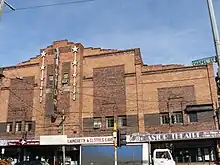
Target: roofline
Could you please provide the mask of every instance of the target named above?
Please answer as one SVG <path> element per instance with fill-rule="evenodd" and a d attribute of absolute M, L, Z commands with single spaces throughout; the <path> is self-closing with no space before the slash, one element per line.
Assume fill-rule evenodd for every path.
<path fill-rule="evenodd" d="M 85 58 L 96 57 L 108 55 L 113 55 L 114 54 L 121 53 L 132 52 L 133 51 L 134 53 L 136 49 L 140 49 L 138 48 L 133 48 L 133 49 L 119 50 L 118 50 L 111 52 L 107 52 L 95 54 L 87 55 L 83 57 Z"/>
<path fill-rule="evenodd" d="M 208 66 L 209 65 L 200 65 L 198 66 L 188 66 L 178 67 L 174 68 L 176 67 L 172 68 L 164 69 L 160 70 L 162 69 L 158 70 L 146 71 L 142 71 L 141 73 L 146 75 L 148 74 L 152 74 L 156 73 L 155 74 L 159 72 L 162 72 L 160 73 L 164 72 L 168 72 L 173 71 L 173 72 L 178 71 L 185 71 L 195 69 L 204 69 L 206 68 L 207 70 Z"/>
<path fill-rule="evenodd" d="M 39 62 L 35 63 L 28 64 L 18 65 L 10 66 L 2 67 L 3 70 L 6 70 L 15 69 L 28 67 L 37 66 L 39 65 Z"/>

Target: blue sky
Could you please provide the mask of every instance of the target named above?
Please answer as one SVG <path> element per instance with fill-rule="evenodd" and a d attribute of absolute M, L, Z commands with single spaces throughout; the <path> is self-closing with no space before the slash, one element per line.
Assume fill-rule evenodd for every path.
<path fill-rule="evenodd" d="M 74 42 L 80 42 L 86 47 L 119 48 L 117 49 L 140 48 L 145 64 L 164 64 L 175 63 L 190 64 L 192 60 L 209 56 L 213 56 L 215 54 L 212 37 L 207 7 L 206 0 L 95 0 L 97 1 L 76 4 L 36 9 L 11 12 L 7 13 L 8 9 L 4 8 L 3 16 L 0 21 L 0 55 L 1 61 L 0 66 L 13 65 L 30 58 L 39 54 L 40 49 L 48 46 L 55 40 L 67 39 Z M 70 1 L 71 0 L 6 0 L 16 8 Z M 220 0 L 213 0 L 218 24 L 220 29 Z"/>

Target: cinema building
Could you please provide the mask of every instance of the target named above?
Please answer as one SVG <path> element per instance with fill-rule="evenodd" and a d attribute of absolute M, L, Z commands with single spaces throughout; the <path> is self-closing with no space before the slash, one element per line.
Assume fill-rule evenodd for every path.
<path fill-rule="evenodd" d="M 64 114 L 65 134 L 70 138 L 78 138 L 107 137 L 112 136 L 112 132 L 114 116 L 117 116 L 118 127 L 126 130 L 128 137 L 128 143 L 140 145 L 150 143 L 151 149 L 158 148 L 169 147 L 178 163 L 195 162 L 207 162 L 212 163 L 219 158 L 217 150 L 219 134 L 219 122 L 215 112 L 218 106 L 218 98 L 213 69 L 213 65 L 187 66 L 177 64 L 165 65 L 148 65 L 143 63 L 140 48 L 122 50 L 85 47 L 80 43 L 75 43 L 64 40 L 52 42 L 52 45 L 40 49 L 39 55 L 14 66 L 7 66 L 3 68 L 3 75 L 6 77 L 1 79 L 0 94 L 0 105 L 1 109 L 0 122 L 0 135 L 2 140 L 1 146 L 5 148 L 5 154 L 12 152 L 11 146 L 13 143 L 13 148 L 20 148 L 19 151 L 25 155 L 25 150 L 33 152 L 46 146 L 41 146 L 39 140 L 42 135 L 52 136 L 61 134 L 61 130 L 60 123 Z M 81 149 L 75 149 L 82 144 L 77 143 L 68 143 L 69 148 L 67 152 L 73 155 Z M 83 163 L 77 158 L 78 165 Z M 143 145 L 141 150 L 147 150 Z M 56 150 L 60 147 L 53 146 Z M 150 152 L 149 146 L 147 152 Z"/>

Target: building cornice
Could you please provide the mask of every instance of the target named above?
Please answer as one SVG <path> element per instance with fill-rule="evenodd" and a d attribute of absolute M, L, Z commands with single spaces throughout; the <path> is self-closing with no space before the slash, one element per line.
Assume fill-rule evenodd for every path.
<path fill-rule="evenodd" d="M 117 55 L 131 54 L 135 52 L 135 49 L 128 49 L 126 50 L 119 50 L 111 52 L 100 53 L 98 54 L 93 54 L 84 56 L 84 58 L 97 58 L 105 56 L 110 56 L 118 54 Z"/>
<path fill-rule="evenodd" d="M 20 65 L 10 66 L 3 67 L 2 69 L 5 71 L 13 69 L 25 68 L 30 67 L 38 66 L 40 64 L 38 62 L 36 63 L 24 64 Z"/>
<path fill-rule="evenodd" d="M 175 72 L 180 72 L 193 70 L 206 69 L 208 68 L 207 65 L 202 65 L 198 66 L 186 66 L 174 68 L 163 69 L 161 70 L 162 69 L 158 70 L 146 71 L 142 71 L 142 75 L 158 74 L 162 73 Z"/>

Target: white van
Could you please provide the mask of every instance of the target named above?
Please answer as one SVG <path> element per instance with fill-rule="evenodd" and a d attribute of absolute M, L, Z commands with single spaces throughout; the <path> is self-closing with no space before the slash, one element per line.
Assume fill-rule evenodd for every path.
<path fill-rule="evenodd" d="M 174 161 L 171 153 L 169 149 L 155 149 L 153 152 L 153 165 L 176 165 L 175 161 Z"/>

